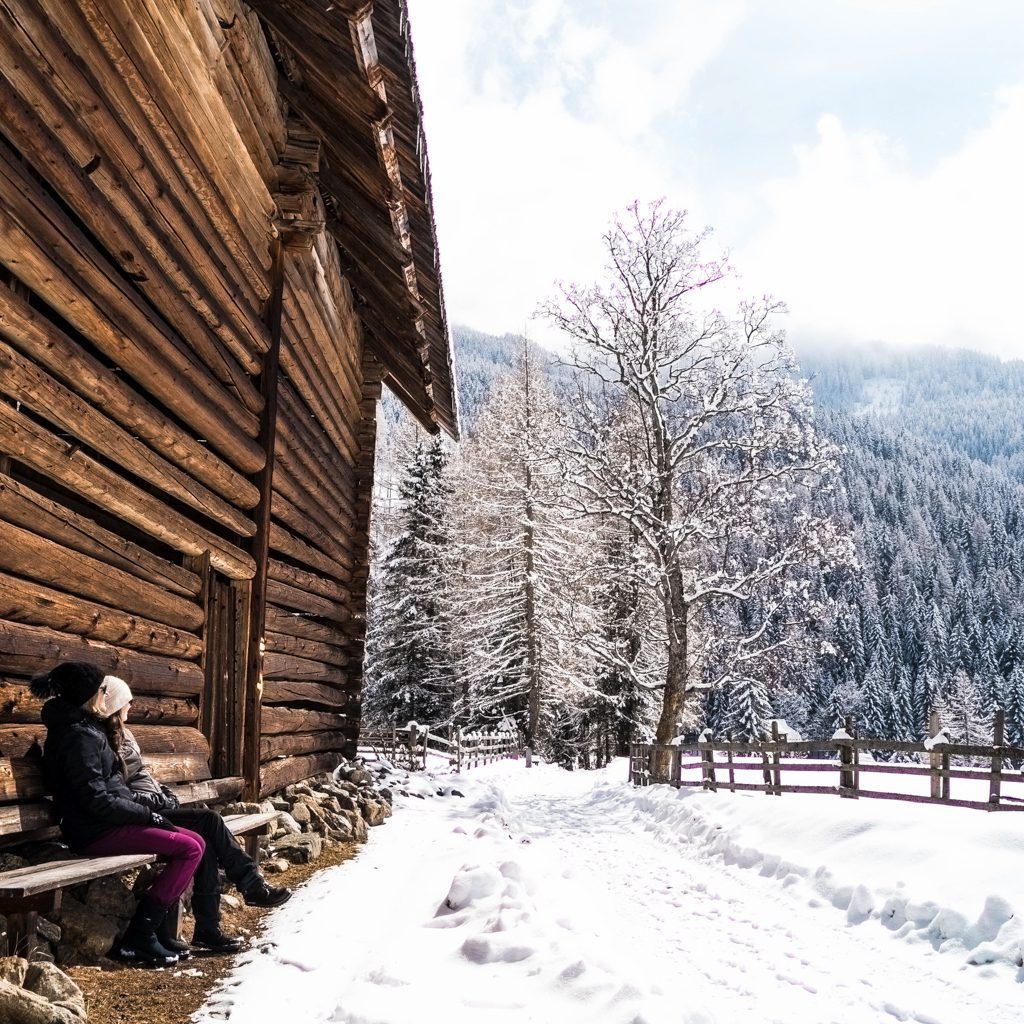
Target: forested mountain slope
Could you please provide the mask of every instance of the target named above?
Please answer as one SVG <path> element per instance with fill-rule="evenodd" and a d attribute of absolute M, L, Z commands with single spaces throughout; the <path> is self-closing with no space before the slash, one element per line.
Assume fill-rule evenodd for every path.
<path fill-rule="evenodd" d="M 1024 744 L 1024 361 L 1005 362 L 971 352 L 934 349 L 900 352 L 875 348 L 832 354 L 802 353 L 801 369 L 814 380 L 818 425 L 842 450 L 840 485 L 827 500 L 855 538 L 858 566 L 835 571 L 825 582 L 835 602 L 835 618 L 822 621 L 818 657 L 793 662 L 771 691 L 751 694 L 760 681 L 747 679 L 741 688 L 719 688 L 705 696 L 700 714 L 718 732 L 735 727 L 741 704 L 784 717 L 806 734 L 827 735 L 850 712 L 866 734 L 911 739 L 924 734 L 929 710 L 937 706 L 959 736 L 976 742 L 986 738 L 995 708 L 1006 710 L 1008 739 Z M 489 396 L 507 385 L 524 353 L 523 339 L 510 334 L 499 338 L 458 327 L 455 332 L 464 435 L 472 437 Z M 413 431 L 389 415 L 392 442 L 407 430 L 406 443 L 384 444 L 396 480 L 407 463 Z M 548 379 L 564 381 L 566 370 L 549 359 Z M 546 353 L 531 345 L 530 360 L 543 365 Z M 386 512 L 378 520 L 386 534 L 389 522 Z"/>

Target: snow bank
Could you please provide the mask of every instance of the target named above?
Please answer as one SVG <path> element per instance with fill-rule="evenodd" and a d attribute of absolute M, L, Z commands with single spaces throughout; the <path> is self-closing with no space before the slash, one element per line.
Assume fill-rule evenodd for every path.
<path fill-rule="evenodd" d="M 960 952 L 970 964 L 1000 963 L 1019 967 L 1024 951 L 1024 924 L 1013 909 L 1021 904 L 1021 879 L 1024 868 L 1024 814 L 987 814 L 975 810 L 810 794 L 710 793 L 657 786 L 639 789 L 607 782 L 592 792 L 596 812 L 608 814 L 613 806 L 636 813 L 646 831 L 667 843 L 685 842 L 701 848 L 705 855 L 791 886 L 800 883 L 812 891 L 808 898 L 823 901 L 843 912 L 850 923 L 878 922 L 909 942 L 927 942 L 942 951 Z"/>

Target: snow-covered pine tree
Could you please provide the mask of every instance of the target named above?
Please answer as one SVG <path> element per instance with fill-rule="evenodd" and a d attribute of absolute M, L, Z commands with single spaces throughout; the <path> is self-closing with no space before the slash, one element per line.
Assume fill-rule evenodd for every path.
<path fill-rule="evenodd" d="M 575 686 L 587 687 L 592 679 L 591 657 L 577 638 L 591 630 L 586 563 L 592 555 L 593 538 L 565 514 L 562 500 L 564 485 L 553 451 L 563 445 L 558 401 L 540 371 L 536 356 L 527 349 L 524 359 L 493 391 L 463 447 L 457 486 L 463 564 L 456 641 L 469 721 L 474 724 L 510 718 L 519 723 L 529 745 L 542 744 L 556 718 L 564 738 Z"/>
<path fill-rule="evenodd" d="M 733 680 L 730 689 L 730 697 L 731 711 L 728 723 L 728 730 L 735 739 L 743 741 L 751 741 L 763 738 L 766 723 L 771 714 L 768 692 L 764 682 L 751 677 L 741 677 Z"/>
<path fill-rule="evenodd" d="M 991 717 L 985 712 L 978 687 L 963 668 L 956 671 L 936 709 L 942 725 L 948 728 L 954 742 L 969 745 L 984 745 L 992 742 Z"/>
<path fill-rule="evenodd" d="M 1024 663 L 1018 662 L 1006 682 L 1003 707 L 1004 713 L 1004 734 L 1005 742 L 1009 745 L 1024 748 Z"/>
<path fill-rule="evenodd" d="M 452 721 L 456 696 L 456 680 L 453 647 L 453 587 L 457 566 L 452 529 L 452 486 L 447 474 L 448 454 L 440 436 L 427 443 L 418 440 L 399 487 L 400 510 L 397 516 L 401 531 L 383 558 L 370 595 L 363 715 L 370 724 L 403 724 L 410 720 L 434 726 L 446 725 Z"/>

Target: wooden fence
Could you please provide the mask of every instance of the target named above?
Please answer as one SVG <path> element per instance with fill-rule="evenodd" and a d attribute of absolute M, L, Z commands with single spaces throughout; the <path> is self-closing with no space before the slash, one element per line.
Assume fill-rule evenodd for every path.
<path fill-rule="evenodd" d="M 706 732 L 696 743 L 676 745 L 634 744 L 630 746 L 629 781 L 637 785 L 668 784 L 678 788 L 701 788 L 711 791 L 761 791 L 770 796 L 791 793 L 833 794 L 845 798 L 871 798 L 940 804 L 993 811 L 1024 811 L 1024 778 L 1019 767 L 1024 761 L 1024 748 L 1004 745 L 1002 712 L 996 714 L 993 745 L 956 744 L 944 741 L 933 715 L 930 742 L 906 742 L 857 736 L 851 720 L 833 738 L 789 742 L 773 723 L 772 737 L 755 743 L 713 739 Z M 929 793 L 903 792 L 884 787 L 894 777 L 929 779 Z M 827 776 L 826 784 L 800 784 L 801 773 Z M 877 761 L 888 756 L 915 759 L 911 761 Z M 957 781 L 958 797 L 953 796 L 953 781 Z M 760 776 L 760 781 L 744 781 L 752 776 Z M 794 781 L 783 782 L 784 774 Z M 987 799 L 978 798 L 987 791 Z"/>
<path fill-rule="evenodd" d="M 359 752 L 382 756 L 396 764 L 415 769 L 426 769 L 429 755 L 446 759 L 457 771 L 489 763 L 503 758 L 518 757 L 522 751 L 517 734 L 506 732 L 490 733 L 473 733 L 456 730 L 452 741 L 426 728 L 419 729 L 408 727 L 401 728 L 394 727 L 389 731 L 364 732 L 359 736 Z"/>

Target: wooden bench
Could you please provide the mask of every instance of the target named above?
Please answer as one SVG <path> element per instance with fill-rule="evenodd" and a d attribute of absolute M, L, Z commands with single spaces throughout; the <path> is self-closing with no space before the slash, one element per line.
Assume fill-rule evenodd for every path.
<path fill-rule="evenodd" d="M 128 855 L 111 857 L 83 857 L 28 866 L 0 873 L 0 913 L 7 919 L 7 954 L 27 957 L 36 949 L 38 916 L 59 910 L 62 890 L 96 879 L 153 863 L 158 859 L 155 855 Z M 41 770 L 41 741 L 46 732 L 41 726 L 0 729 L 0 754 L 21 750 L 21 755 L 0 757 L 0 845 L 4 846 L 59 837 L 50 800 L 46 799 Z M 173 791 L 182 805 L 218 802 L 238 798 L 242 785 L 241 778 L 211 778 L 207 741 L 198 730 L 141 725 L 132 729 L 143 751 L 144 761 L 155 778 Z M 277 817 L 276 811 L 224 816 L 231 833 L 243 838 L 248 853 L 257 859 L 259 837 L 268 833 Z"/>

